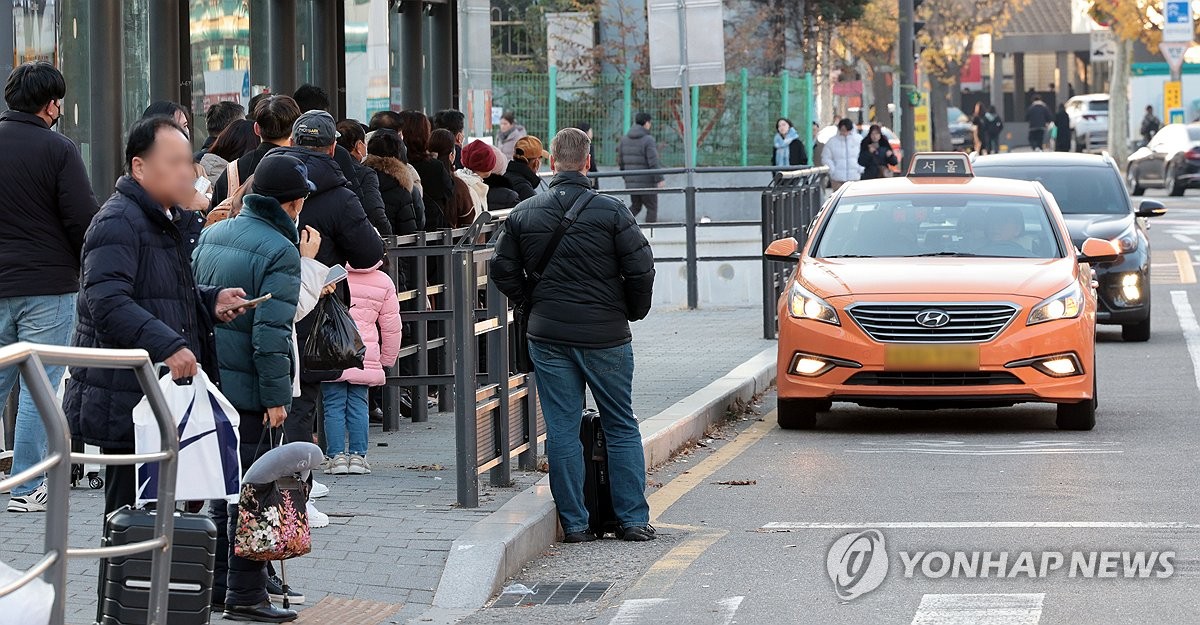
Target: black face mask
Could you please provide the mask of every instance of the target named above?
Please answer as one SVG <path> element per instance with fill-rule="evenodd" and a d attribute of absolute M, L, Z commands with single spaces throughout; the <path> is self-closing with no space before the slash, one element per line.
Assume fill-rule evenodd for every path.
<path fill-rule="evenodd" d="M 58 115 L 54 117 L 49 125 L 50 128 L 53 128 L 58 125 L 58 123 L 62 116 L 62 111 L 61 102 L 56 102 L 55 106 L 58 110 Z"/>

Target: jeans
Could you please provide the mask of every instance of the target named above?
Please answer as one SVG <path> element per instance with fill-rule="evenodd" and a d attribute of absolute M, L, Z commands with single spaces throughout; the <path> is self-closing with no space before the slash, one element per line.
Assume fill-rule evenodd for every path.
<path fill-rule="evenodd" d="M 65 346 L 69 344 L 74 327 L 76 294 L 70 294 L 0 298 L 0 347 L 20 342 Z M 47 452 L 47 436 L 44 425 L 26 386 L 22 384 L 16 418 L 14 438 L 10 443 L 14 452 L 12 466 L 13 475 L 25 470 L 44 459 Z M 7 398 L 19 376 L 18 367 L 0 368 L 0 400 Z M 42 484 L 45 476 L 39 476 L 12 489 L 12 496 L 24 496 L 30 494 Z M 64 372 L 64 366 L 46 366 L 45 371 L 52 385 L 60 385 Z"/>
<path fill-rule="evenodd" d="M 217 528 L 217 546 L 212 597 L 213 603 L 240 606 L 254 606 L 268 599 L 266 587 L 268 575 L 267 563 L 239 557 L 234 554 L 233 538 L 236 534 L 239 510 L 238 503 L 228 503 L 222 499 L 210 501 L 210 514 Z M 278 444 L 275 433 L 270 433 L 273 443 L 264 442 L 260 447 L 258 439 L 248 440 L 247 433 L 239 428 L 242 438 L 239 451 L 244 473 L 256 460 Z M 262 412 L 239 411 L 243 423 L 253 419 L 262 420 Z"/>
<path fill-rule="evenodd" d="M 585 472 L 580 430 L 585 397 L 584 390 L 586 383 L 597 403 L 607 444 L 611 494 L 616 517 L 623 528 L 648 525 L 649 507 L 645 495 L 645 464 L 640 429 L 632 408 L 632 386 L 634 362 L 631 344 L 605 349 L 580 348 L 530 341 L 529 350 L 547 430 L 546 452 L 549 460 L 550 486 L 564 531 L 569 534 L 588 530 L 588 513 L 585 506 L 583 487 Z"/>
<path fill-rule="evenodd" d="M 331 457 L 346 452 L 347 444 L 347 433 L 349 436 L 349 454 L 365 456 L 367 451 L 369 420 L 368 395 L 370 387 L 346 382 L 327 382 L 322 384 L 322 398 L 324 410 L 324 429 L 326 441 L 326 456 Z"/>

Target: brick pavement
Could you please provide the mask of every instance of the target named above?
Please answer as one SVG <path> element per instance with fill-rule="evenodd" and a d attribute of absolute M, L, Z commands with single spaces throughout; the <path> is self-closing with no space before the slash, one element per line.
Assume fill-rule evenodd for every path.
<path fill-rule="evenodd" d="M 400 613 L 383 622 L 400 622 L 419 614 L 431 603 L 451 542 L 470 526 L 542 476 L 513 470 L 513 486 L 496 488 L 481 480 L 480 508 L 466 510 L 455 506 L 453 416 L 439 413 L 426 423 L 402 422 L 398 432 L 385 433 L 373 427 L 369 454 L 374 472 L 369 476 L 319 476 L 332 490 L 317 505 L 332 518 L 330 527 L 313 530 L 313 554 L 286 563 L 289 584 L 305 593 L 311 607 L 325 597 L 370 601 L 402 606 Z M 647 320 L 634 324 L 636 365 L 634 394 L 637 412 L 643 417 L 651 416 L 711 382 L 773 343 L 760 338 L 761 314 L 757 308 L 690 311 L 655 310 Z M 0 561 L 22 569 L 37 561 L 42 549 L 42 516 L 0 513 Z M 71 534 L 72 546 L 94 546 L 99 542 L 103 492 L 79 488 L 72 493 Z M 80 625 L 90 623 L 95 609 L 95 561 L 70 562 L 67 622 Z M 359 622 L 349 617 L 342 625 Z"/>

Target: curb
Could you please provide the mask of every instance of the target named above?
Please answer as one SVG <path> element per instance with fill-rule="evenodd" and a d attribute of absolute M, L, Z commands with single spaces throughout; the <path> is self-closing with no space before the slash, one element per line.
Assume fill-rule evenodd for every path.
<path fill-rule="evenodd" d="M 500 589 L 503 582 L 540 554 L 557 539 L 558 522 L 547 476 L 536 484 L 515 496 L 497 510 L 478 522 L 453 542 L 430 611 L 412 622 L 426 623 L 465 615 L 483 606 Z M 777 365 L 776 347 L 770 347 L 710 384 L 640 424 L 648 469 L 661 465 L 675 452 L 701 438 L 710 427 L 724 420 L 729 407 L 737 402 L 747 402 L 773 384 Z"/>

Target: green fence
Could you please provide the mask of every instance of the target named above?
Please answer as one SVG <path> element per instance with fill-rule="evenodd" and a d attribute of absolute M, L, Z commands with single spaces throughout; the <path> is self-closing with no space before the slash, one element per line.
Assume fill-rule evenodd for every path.
<path fill-rule="evenodd" d="M 602 166 L 616 166 L 616 145 L 638 112 L 650 113 L 663 167 L 683 166 L 683 120 L 680 90 L 650 88 L 648 75 L 604 75 L 584 82 L 552 68 L 548 74 L 493 74 L 493 104 L 513 113 L 530 134 L 548 140 L 559 129 L 587 122 L 593 127 L 596 158 Z M 780 117 L 791 118 L 803 138 L 811 139 L 812 101 L 812 76 L 750 76 L 746 70 L 729 75 L 725 84 L 693 88 L 693 123 L 697 166 L 771 165 L 776 120 Z"/>

